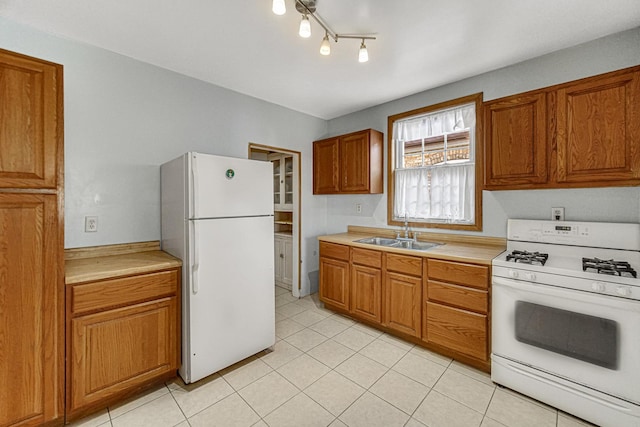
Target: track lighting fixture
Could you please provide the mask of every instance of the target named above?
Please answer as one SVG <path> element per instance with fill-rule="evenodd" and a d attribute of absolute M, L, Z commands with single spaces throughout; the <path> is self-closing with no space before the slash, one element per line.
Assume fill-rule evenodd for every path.
<path fill-rule="evenodd" d="M 302 16 L 299 28 L 299 35 L 304 38 L 309 38 L 311 34 L 311 27 L 309 15 L 326 31 L 320 47 L 320 53 L 323 55 L 331 55 L 330 37 L 336 43 L 341 39 L 361 39 L 361 44 L 358 53 L 358 58 L 359 62 L 368 62 L 368 51 L 364 40 L 376 40 L 376 37 L 368 34 L 338 34 L 331 30 L 329 26 L 316 12 L 316 6 L 317 0 L 294 0 L 296 9 Z M 273 0 L 272 9 L 275 14 L 280 15 L 286 12 L 285 0 Z"/>

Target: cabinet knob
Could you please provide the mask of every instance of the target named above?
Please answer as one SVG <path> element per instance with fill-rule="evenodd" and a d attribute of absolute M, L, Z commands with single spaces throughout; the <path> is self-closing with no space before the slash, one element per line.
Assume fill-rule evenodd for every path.
<path fill-rule="evenodd" d="M 281 257 L 279 258 L 284 258 L 284 254 L 281 253 L 279 256 Z"/>

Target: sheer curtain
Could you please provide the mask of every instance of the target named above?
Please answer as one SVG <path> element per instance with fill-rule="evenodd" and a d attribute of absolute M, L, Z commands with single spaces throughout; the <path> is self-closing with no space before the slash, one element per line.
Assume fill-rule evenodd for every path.
<path fill-rule="evenodd" d="M 393 218 L 403 219 L 406 215 L 410 219 L 466 223 L 474 221 L 475 175 L 474 150 L 475 104 L 470 104 L 396 122 L 393 127 L 393 138 L 395 146 L 394 195 Z M 404 141 L 414 141 L 458 131 L 470 128 L 470 159 L 466 162 L 444 163 L 432 166 L 426 166 L 415 168 L 403 168 L 404 148 Z"/>

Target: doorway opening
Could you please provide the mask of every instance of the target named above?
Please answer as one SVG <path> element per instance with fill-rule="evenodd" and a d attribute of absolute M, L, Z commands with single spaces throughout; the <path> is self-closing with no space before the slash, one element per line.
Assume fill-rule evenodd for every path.
<path fill-rule="evenodd" d="M 248 159 L 268 161 L 273 164 L 274 212 L 275 284 L 279 290 L 286 289 L 296 298 L 300 298 L 301 282 L 301 232 L 301 202 L 300 189 L 301 167 L 301 152 L 281 148 L 249 143 Z"/>

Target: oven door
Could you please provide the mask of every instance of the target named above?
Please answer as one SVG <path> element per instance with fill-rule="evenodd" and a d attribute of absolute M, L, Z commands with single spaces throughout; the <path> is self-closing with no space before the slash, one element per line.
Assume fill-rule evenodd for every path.
<path fill-rule="evenodd" d="M 493 276 L 492 295 L 492 348 L 495 355 L 501 356 L 620 398 L 640 404 L 640 334 L 637 329 L 640 324 L 640 302 L 626 299 Z"/>

